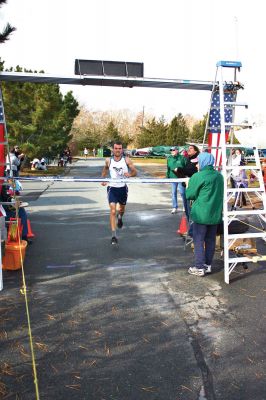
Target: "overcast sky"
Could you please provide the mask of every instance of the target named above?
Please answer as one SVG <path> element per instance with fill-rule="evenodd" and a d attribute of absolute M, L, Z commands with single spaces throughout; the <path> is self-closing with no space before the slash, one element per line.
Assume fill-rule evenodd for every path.
<path fill-rule="evenodd" d="M 201 80 L 214 80 L 217 60 L 240 60 L 244 64 L 238 79 L 246 85 L 240 98 L 249 102 L 252 119 L 266 121 L 264 98 L 265 85 L 264 73 L 266 25 L 263 1 L 217 0 L 96 0 L 9 0 L 0 10 L 0 28 L 9 22 L 18 29 L 10 40 L 1 46 L 1 57 L 7 67 L 19 65 L 28 69 L 45 70 L 46 74 L 74 75 L 74 62 L 75 58 L 95 60 L 108 60 L 144 62 L 144 77 Z M 63 93 L 72 89 L 79 102 L 94 110 L 103 110 L 127 108 L 133 111 L 141 111 L 144 105 L 146 111 L 154 113 L 158 116 L 163 115 L 168 119 L 179 112 L 188 113 L 200 118 L 208 109 L 210 93 L 201 91 L 161 89 L 139 89 L 62 86 Z M 227 79 L 233 79 L 232 73 Z"/>

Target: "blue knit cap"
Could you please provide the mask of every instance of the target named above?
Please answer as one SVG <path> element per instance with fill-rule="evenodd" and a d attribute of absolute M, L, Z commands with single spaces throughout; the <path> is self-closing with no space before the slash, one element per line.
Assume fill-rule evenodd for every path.
<path fill-rule="evenodd" d="M 209 165 L 213 166 L 215 161 L 215 160 L 212 154 L 211 153 L 203 152 L 201 153 L 200 153 L 198 157 L 199 169 L 202 170 L 205 166 Z"/>

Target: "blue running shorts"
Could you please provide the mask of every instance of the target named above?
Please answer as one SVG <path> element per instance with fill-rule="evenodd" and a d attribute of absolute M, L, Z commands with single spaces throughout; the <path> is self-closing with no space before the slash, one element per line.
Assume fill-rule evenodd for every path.
<path fill-rule="evenodd" d="M 107 193 L 109 205 L 111 203 L 118 203 L 122 205 L 126 205 L 127 201 L 128 193 L 128 188 L 126 184 L 124 187 L 114 187 L 108 186 L 107 189 Z"/>

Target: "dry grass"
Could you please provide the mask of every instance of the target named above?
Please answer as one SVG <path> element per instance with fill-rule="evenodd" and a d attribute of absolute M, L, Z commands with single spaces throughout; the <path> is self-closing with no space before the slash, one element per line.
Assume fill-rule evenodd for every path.
<path fill-rule="evenodd" d="M 29 168 L 23 168 L 22 172 L 21 170 L 20 172 L 20 176 L 26 176 L 30 175 L 35 176 L 35 175 L 40 176 L 47 176 L 60 175 L 64 174 L 66 168 L 54 166 L 48 166 L 46 171 L 44 170 L 32 170 Z"/>

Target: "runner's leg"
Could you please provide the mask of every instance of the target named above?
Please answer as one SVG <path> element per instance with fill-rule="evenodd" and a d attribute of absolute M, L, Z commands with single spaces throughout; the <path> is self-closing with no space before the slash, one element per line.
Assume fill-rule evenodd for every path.
<path fill-rule="evenodd" d="M 116 203 L 111 203 L 109 204 L 110 208 L 110 224 L 112 232 L 115 232 L 116 230 Z"/>
<path fill-rule="evenodd" d="M 119 203 L 118 214 L 117 222 L 117 226 L 120 230 L 122 228 L 123 224 L 122 218 L 124 214 L 125 210 L 125 205 Z"/>

